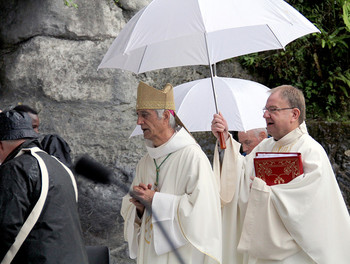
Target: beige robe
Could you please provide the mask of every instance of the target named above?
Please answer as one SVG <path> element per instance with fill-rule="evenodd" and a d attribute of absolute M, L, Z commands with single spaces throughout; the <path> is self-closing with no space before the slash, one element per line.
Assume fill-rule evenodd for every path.
<path fill-rule="evenodd" d="M 217 189 L 209 160 L 195 141 L 185 130 L 181 129 L 168 142 L 156 148 L 147 145 L 148 154 L 143 157 L 137 165 L 136 174 L 132 186 L 142 183 L 154 185 L 156 178 L 156 171 L 153 159 L 155 158 L 158 166 L 164 159 L 168 153 L 172 153 L 160 168 L 159 181 L 160 192 L 156 193 L 153 199 L 152 210 L 156 217 L 146 210 L 141 220 L 137 216 L 135 206 L 129 201 L 130 195 L 124 196 L 121 213 L 125 221 L 124 230 L 124 236 L 129 245 L 129 253 L 131 258 L 137 257 L 137 263 L 161 264 L 170 263 L 179 263 L 173 250 L 160 230 L 159 223 L 161 223 L 186 264 L 191 263 L 195 264 L 206 263 L 221 263 L 221 226 L 220 203 Z"/>
<path fill-rule="evenodd" d="M 337 263 L 345 264 L 350 262 L 350 218 L 326 153 L 320 144 L 308 135 L 304 122 L 300 127 L 291 132 L 277 142 L 272 138 L 266 139 L 257 146 L 249 155 L 242 159 L 239 155 L 239 144 L 232 139 L 228 140 L 221 173 L 229 172 L 231 175 L 221 175 L 221 179 L 217 179 L 221 185 L 234 190 L 234 195 L 230 201 L 232 195 L 221 193 L 222 199 L 227 204 L 222 208 L 223 220 L 223 246 L 223 263 L 241 263 L 258 264 L 267 263 L 271 264 L 318 263 L 322 264 Z M 257 151 L 292 152 L 300 152 L 302 156 L 304 174 L 287 184 L 268 186 L 261 179 L 255 178 L 250 192 L 249 187 L 251 181 L 249 176 L 255 176 L 253 159 Z M 219 159 L 215 152 L 214 163 L 215 176 L 220 177 Z M 221 181 L 230 177 L 229 186 Z"/>

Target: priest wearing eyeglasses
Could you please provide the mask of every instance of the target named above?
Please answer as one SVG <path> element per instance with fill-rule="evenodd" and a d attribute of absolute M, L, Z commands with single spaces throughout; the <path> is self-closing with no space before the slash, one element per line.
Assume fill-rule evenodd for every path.
<path fill-rule="evenodd" d="M 209 160 L 194 139 L 184 127 L 175 112 L 175 106 L 172 86 L 168 83 L 163 90 L 158 90 L 140 81 L 138 88 L 137 103 L 137 124 L 141 126 L 147 150 L 147 154 L 139 161 L 136 170 L 136 175 L 133 181 L 131 195 L 126 195 L 123 199 L 121 213 L 125 221 L 124 226 L 124 235 L 129 247 L 130 258 L 137 258 L 137 263 L 161 264 L 190 263 L 221 263 L 221 224 L 220 201 L 215 180 Z"/>
<path fill-rule="evenodd" d="M 224 132 L 227 147 L 221 164 L 218 155 L 218 151 L 216 146 L 213 168 L 215 175 L 220 183 L 220 193 L 222 205 L 223 233 L 223 263 L 263 264 L 316 263 L 321 264 L 338 263 L 347 264 L 350 259 L 350 217 L 327 155 L 323 147 L 308 134 L 305 122 L 305 101 L 302 91 L 292 86 L 284 85 L 270 90 L 270 94 L 263 112 L 268 133 L 272 137 L 261 141 L 246 158 L 239 155 L 240 144 L 228 134 L 226 121 L 222 115 L 214 115 L 212 126 L 212 132 L 217 137 L 218 132 Z M 303 173 L 287 183 L 274 185 L 267 185 L 262 179 L 255 177 L 254 160 L 257 152 L 296 152 L 301 154 Z"/>

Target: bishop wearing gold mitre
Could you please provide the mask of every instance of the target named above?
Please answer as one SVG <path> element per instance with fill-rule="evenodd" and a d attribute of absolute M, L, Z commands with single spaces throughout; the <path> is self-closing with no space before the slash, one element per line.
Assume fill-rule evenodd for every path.
<path fill-rule="evenodd" d="M 136 109 L 137 113 L 137 123 L 143 131 L 147 153 L 137 164 L 136 174 L 131 187 L 131 194 L 126 195 L 123 199 L 121 213 L 124 219 L 124 235 L 129 247 L 130 258 L 137 258 L 137 263 L 159 264 L 188 263 L 221 263 L 221 222 L 220 201 L 217 187 L 209 160 L 194 139 L 185 128 L 176 114 L 174 101 L 173 88 L 169 83 L 162 90 L 158 90 L 140 81 L 138 88 Z"/>

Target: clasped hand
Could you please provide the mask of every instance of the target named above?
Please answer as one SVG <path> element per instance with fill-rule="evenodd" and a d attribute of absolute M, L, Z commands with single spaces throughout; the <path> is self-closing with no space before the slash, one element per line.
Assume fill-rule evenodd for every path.
<path fill-rule="evenodd" d="M 152 188 L 152 184 L 147 185 L 143 183 L 141 183 L 137 186 L 133 186 L 133 189 L 130 195 L 133 197 L 130 200 L 136 207 L 139 217 L 141 218 L 144 212 L 145 207 L 151 207 L 153 199 L 155 192 Z"/>

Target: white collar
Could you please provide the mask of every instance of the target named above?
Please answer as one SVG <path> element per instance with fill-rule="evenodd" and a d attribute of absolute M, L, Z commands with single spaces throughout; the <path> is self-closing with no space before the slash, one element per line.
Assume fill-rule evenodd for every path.
<path fill-rule="evenodd" d="M 295 129 L 290 132 L 279 140 L 277 141 L 275 141 L 277 145 L 286 145 L 291 143 L 296 139 L 303 135 L 304 134 L 308 134 L 307 128 L 305 122 L 304 122 L 301 124 Z"/>
<path fill-rule="evenodd" d="M 186 146 L 190 145 L 197 144 L 193 137 L 183 128 L 182 127 L 179 131 L 175 131 L 173 135 L 168 141 L 161 145 L 155 148 L 150 140 L 145 140 L 145 144 L 149 155 L 150 155 L 150 157 L 155 159 L 159 158 L 183 148 Z"/>

